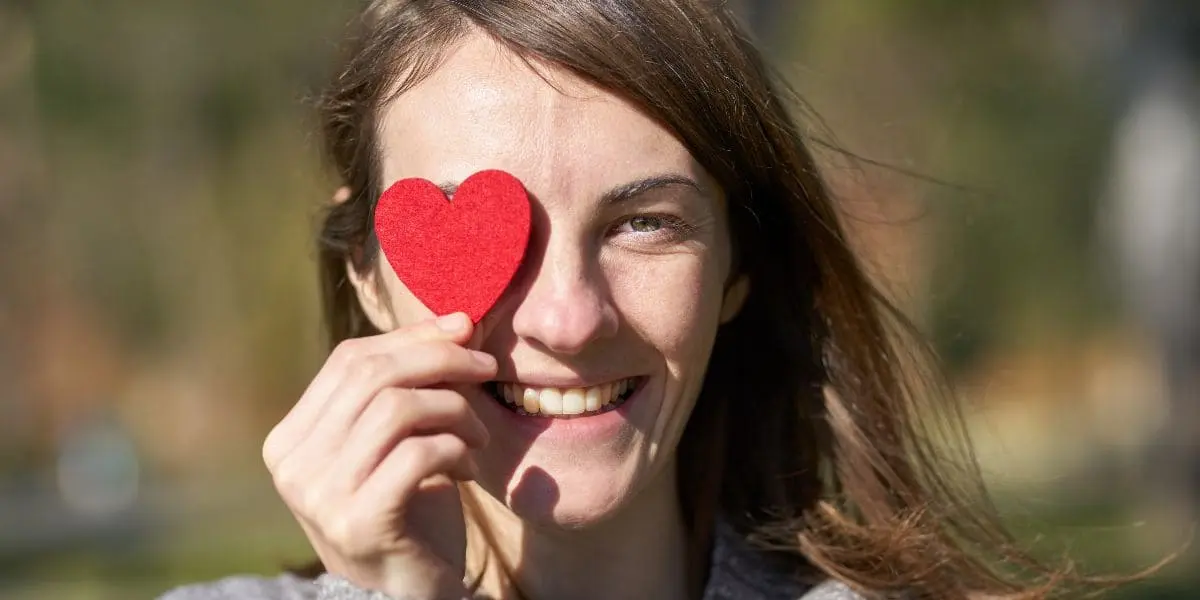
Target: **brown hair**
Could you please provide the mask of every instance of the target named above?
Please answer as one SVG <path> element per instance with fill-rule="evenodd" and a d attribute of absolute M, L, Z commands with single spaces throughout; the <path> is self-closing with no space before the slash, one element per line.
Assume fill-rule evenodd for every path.
<path fill-rule="evenodd" d="M 374 333 L 345 277 L 347 256 L 363 271 L 373 268 L 378 250 L 371 229 L 373 204 L 382 191 L 376 120 L 383 105 L 437 67 L 441 52 L 468 33 L 481 31 L 525 57 L 555 64 L 628 99 L 674 132 L 721 185 L 729 201 L 729 220 L 739 269 L 752 280 L 752 292 L 738 317 L 720 329 L 704 386 L 678 450 L 678 484 L 690 535 L 694 595 L 702 586 L 714 519 L 719 515 L 748 537 L 758 541 L 800 578 L 836 577 L 865 594 L 957 599 L 977 595 L 1044 598 L 1066 593 L 1065 582 L 1085 582 L 1067 570 L 1044 567 L 1018 549 L 993 517 L 956 405 L 924 358 L 929 354 L 900 313 L 871 284 L 850 247 L 827 188 L 783 99 L 795 97 L 768 70 L 759 54 L 721 2 L 697 0 L 375 0 L 356 21 L 348 60 L 320 104 L 328 154 L 351 198 L 330 208 L 320 235 L 320 277 L 331 342 Z"/>

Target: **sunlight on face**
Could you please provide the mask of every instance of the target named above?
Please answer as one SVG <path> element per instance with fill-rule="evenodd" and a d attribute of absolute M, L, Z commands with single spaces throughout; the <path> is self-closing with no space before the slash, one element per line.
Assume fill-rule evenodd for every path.
<path fill-rule="evenodd" d="M 623 385 L 629 388 L 620 409 L 568 419 L 526 417 L 496 398 L 502 391 L 473 388 L 470 401 L 492 434 L 489 448 L 477 453 L 482 487 L 526 520 L 561 526 L 582 526 L 611 515 L 668 472 L 674 450 L 699 392 L 721 314 L 730 253 L 723 199 L 715 183 L 672 134 L 617 97 L 546 65 L 535 71 L 509 51 L 483 37 L 469 38 L 428 78 L 387 106 L 380 124 L 384 187 L 402 178 L 421 177 L 450 187 L 481 169 L 504 169 L 523 181 L 533 200 L 533 232 L 526 260 L 511 287 L 483 323 L 482 349 L 497 356 L 500 367 L 498 381 L 542 399 L 550 412 L 568 391 L 614 394 Z M 379 273 L 390 303 L 383 325 L 404 325 L 430 316 L 382 260 Z"/>

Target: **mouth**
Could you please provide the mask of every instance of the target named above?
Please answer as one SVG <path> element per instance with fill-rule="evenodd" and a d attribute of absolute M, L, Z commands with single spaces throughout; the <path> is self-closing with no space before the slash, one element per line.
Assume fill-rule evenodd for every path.
<path fill-rule="evenodd" d="M 500 404 L 520 415 L 570 419 L 602 414 L 617 409 L 628 400 L 644 385 L 648 378 L 640 376 L 588 387 L 576 388 L 535 387 L 517 383 L 492 381 L 484 384 L 485 391 Z"/>

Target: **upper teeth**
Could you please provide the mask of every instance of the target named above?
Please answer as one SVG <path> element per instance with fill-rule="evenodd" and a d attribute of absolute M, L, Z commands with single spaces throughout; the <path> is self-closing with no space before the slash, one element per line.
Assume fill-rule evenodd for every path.
<path fill-rule="evenodd" d="M 634 378 L 585 388 L 562 389 L 549 387 L 543 388 L 530 387 L 514 383 L 497 383 L 497 390 L 506 402 L 522 408 L 527 412 L 551 415 L 574 415 L 597 411 L 616 400 L 631 389 L 635 382 Z"/>

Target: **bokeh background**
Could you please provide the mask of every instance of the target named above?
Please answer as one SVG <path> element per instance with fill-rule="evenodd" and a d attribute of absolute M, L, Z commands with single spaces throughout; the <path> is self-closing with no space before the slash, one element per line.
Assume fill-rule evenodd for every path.
<path fill-rule="evenodd" d="M 272 573 L 309 557 L 303 536 L 275 495 L 259 458 L 262 438 L 301 392 L 323 359 L 311 234 L 334 185 L 319 159 L 310 99 L 331 72 L 340 33 L 359 2 L 302 0 L 10 1 L 0 3 L 0 518 L 0 599 L 149 598 L 174 585 L 236 573 Z M 737 5 L 811 109 L 803 118 L 875 274 L 932 337 L 968 407 L 981 461 L 999 503 L 1020 535 L 1048 554 L 1067 550 L 1087 569 L 1127 572 L 1149 565 L 1182 543 L 1197 512 L 1198 336 L 1200 249 L 1200 4 L 1192 0 L 744 0 Z M 1114 598 L 1200 598 L 1200 562 L 1185 557 L 1159 576 Z"/>

